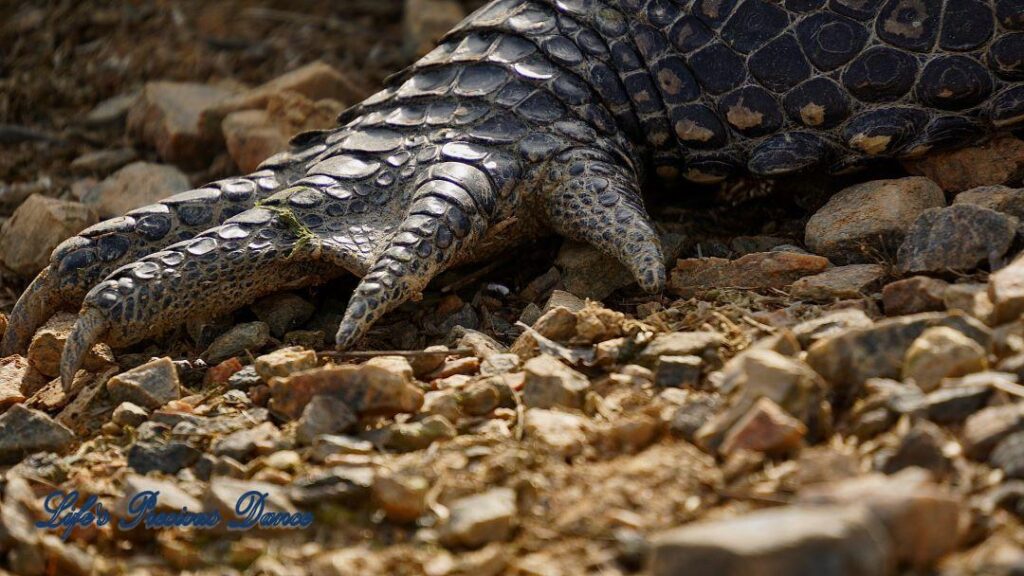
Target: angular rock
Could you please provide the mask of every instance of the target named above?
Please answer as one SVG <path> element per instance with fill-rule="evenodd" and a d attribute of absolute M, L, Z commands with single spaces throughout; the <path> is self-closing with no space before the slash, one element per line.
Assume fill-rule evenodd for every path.
<path fill-rule="evenodd" d="M 138 158 L 138 154 L 133 148 L 125 147 L 90 152 L 77 157 L 69 165 L 70 169 L 79 174 L 88 174 L 104 176 L 122 167 Z"/>
<path fill-rule="evenodd" d="M 272 377 L 286 377 L 291 374 L 315 368 L 317 364 L 317 357 L 314 351 L 297 347 L 280 348 L 273 352 L 259 356 L 254 361 L 253 368 L 262 380 L 269 382 Z"/>
<path fill-rule="evenodd" d="M 670 275 L 668 290 L 674 294 L 683 297 L 691 297 L 702 291 L 713 289 L 730 288 L 755 289 L 786 288 L 802 277 L 818 274 L 824 271 L 829 265 L 829 261 L 819 256 L 798 254 L 787 252 L 766 252 L 746 255 L 734 260 L 719 258 L 695 258 L 678 260 Z"/>
<path fill-rule="evenodd" d="M 83 204 L 50 198 L 39 194 L 33 194 L 26 199 L 3 224 L 0 230 L 0 259 L 7 268 L 23 276 L 33 276 L 48 264 L 51 252 L 63 241 L 98 221 L 98 217 L 94 210 Z"/>
<path fill-rule="evenodd" d="M 902 367 L 902 378 L 912 380 L 923 390 L 927 392 L 937 389 L 944 378 L 955 377 L 987 369 L 987 354 L 978 342 L 951 328 L 942 326 L 925 329 L 907 350 Z"/>
<path fill-rule="evenodd" d="M 1005 135 L 980 145 L 948 151 L 941 151 L 930 154 L 923 159 L 905 162 L 905 167 L 912 173 L 923 175 L 935 182 L 945 191 L 955 193 L 983 186 L 1004 184 L 1020 178 L 1024 171 L 1024 142 L 1010 135 Z"/>
<path fill-rule="evenodd" d="M 107 383 L 107 388 L 116 403 L 131 402 L 148 409 L 156 409 L 173 400 L 181 398 L 181 389 L 177 370 L 169 357 L 163 357 L 129 370 L 111 378 Z"/>
<path fill-rule="evenodd" d="M 816 342 L 845 332 L 852 329 L 870 327 L 875 323 L 862 310 L 856 309 L 841 309 L 801 323 L 792 328 L 792 333 L 798 343 L 799 347 L 807 348 Z"/>
<path fill-rule="evenodd" d="M 940 428 L 931 422 L 925 421 L 919 421 L 901 438 L 894 452 L 884 455 L 876 467 L 888 475 L 894 474 L 902 470 L 913 468 L 928 470 L 938 478 L 944 478 L 949 474 L 953 467 L 951 460 L 945 453 L 945 446 L 949 440 Z"/>
<path fill-rule="evenodd" d="M 702 374 L 703 362 L 700 357 L 691 355 L 683 356 L 662 356 L 658 359 L 655 371 L 654 381 L 657 386 L 662 387 L 694 388 L 699 385 Z"/>
<path fill-rule="evenodd" d="M 439 415 L 432 415 L 418 421 L 395 424 L 388 429 L 385 444 L 388 448 L 400 451 L 413 451 L 425 449 L 436 441 L 449 440 L 457 436 L 457 431 L 448 419 Z"/>
<path fill-rule="evenodd" d="M 889 283 L 882 290 L 882 300 L 885 313 L 889 316 L 896 316 L 943 310 L 945 306 L 943 296 L 949 284 L 945 281 L 924 276 L 914 276 L 908 278 Z"/>
<path fill-rule="evenodd" d="M 479 548 L 487 543 L 508 540 L 516 524 L 517 510 L 516 492 L 508 488 L 494 488 L 483 493 L 462 498 L 449 505 L 450 517 L 441 530 L 441 540 L 448 546 L 474 548 Z"/>
<path fill-rule="evenodd" d="M 944 386 L 927 395 L 924 400 L 923 407 L 924 414 L 929 420 L 941 424 L 951 424 L 963 422 L 967 418 L 985 407 L 993 392 L 993 388 L 989 385 L 982 383 L 974 384 L 964 383 L 956 380 L 962 380 L 975 381 L 974 377 L 947 381 Z M 983 374 L 975 374 L 971 376 L 980 376 Z"/>
<path fill-rule="evenodd" d="M 992 451 L 988 459 L 990 464 L 1002 470 L 1008 478 L 1024 479 L 1024 432 L 1014 432 L 1001 440 Z"/>
<path fill-rule="evenodd" d="M 62 453 L 75 441 L 72 431 L 42 412 L 24 407 L 20 404 L 15 404 L 0 416 L 0 465 L 7 465 L 16 463 L 29 454 L 42 451 Z"/>
<path fill-rule="evenodd" d="M 943 300 L 947 310 L 959 310 L 988 324 L 992 322 L 994 308 L 988 293 L 988 285 L 977 283 L 956 283 L 948 286 L 943 294 Z"/>
<path fill-rule="evenodd" d="M 269 422 L 264 422 L 252 428 L 240 430 L 218 439 L 212 443 L 211 450 L 215 455 L 230 457 L 240 462 L 244 463 L 251 459 L 261 447 L 270 448 L 281 441 L 280 432 L 276 426 Z"/>
<path fill-rule="evenodd" d="M 598 301 L 603 300 L 617 290 L 634 284 L 635 280 L 632 274 L 614 258 L 585 243 L 570 241 L 564 241 L 554 264 L 561 273 L 561 279 L 565 290 L 576 298 L 587 298 Z M 663 259 L 667 267 L 671 267 L 677 258 L 684 250 L 687 240 L 685 236 L 670 231 L 660 235 Z M 556 290 L 552 295 L 552 301 L 561 290 Z"/>
<path fill-rule="evenodd" d="M 430 486 L 426 479 L 420 476 L 393 474 L 377 474 L 374 478 L 372 490 L 374 499 L 390 520 L 397 522 L 412 522 L 424 514 L 426 510 L 426 496 L 429 490 Z"/>
<path fill-rule="evenodd" d="M 581 452 L 587 440 L 588 421 L 583 417 L 573 414 L 537 408 L 531 408 L 526 411 L 524 429 L 526 437 L 537 440 L 547 447 L 551 452 L 566 457 L 575 456 Z"/>
<path fill-rule="evenodd" d="M 358 418 L 345 403 L 338 399 L 330 396 L 319 395 L 313 397 L 304 409 L 297 423 L 295 432 L 297 441 L 301 444 L 307 445 L 312 444 L 318 436 L 326 434 L 340 434 L 348 431 L 357 423 Z"/>
<path fill-rule="evenodd" d="M 144 408 L 128 401 L 121 403 L 112 413 L 111 417 L 113 422 L 119 426 L 126 426 L 137 427 L 149 418 L 149 413 Z"/>
<path fill-rule="evenodd" d="M 404 43 L 403 51 L 407 58 L 414 59 L 421 57 L 431 51 L 439 40 L 451 29 L 465 18 L 466 14 L 461 4 L 454 0 L 405 0 L 404 4 L 402 26 Z"/>
<path fill-rule="evenodd" d="M 299 327 L 312 316 L 316 309 L 315 305 L 293 293 L 283 292 L 263 298 L 254 303 L 251 308 L 259 320 L 267 324 L 272 335 L 277 338 L 283 337 L 286 333 Z"/>
<path fill-rule="evenodd" d="M 899 378 L 906 352 L 914 341 L 929 327 L 944 326 L 952 328 L 980 344 L 984 350 L 991 344 L 991 332 L 978 321 L 959 312 L 945 313 L 926 313 L 883 320 L 870 327 L 852 329 L 838 335 L 818 341 L 808 349 L 806 362 L 835 387 L 841 402 L 853 396 L 866 379 L 877 377 Z"/>
<path fill-rule="evenodd" d="M 1015 189 L 1000 185 L 993 186 L 983 186 L 962 192 L 956 195 L 952 204 L 972 204 L 1014 216 L 1019 219 L 1024 218 L 1024 188 Z"/>
<path fill-rule="evenodd" d="M 152 492 L 157 493 L 154 510 L 161 512 L 180 512 L 184 509 L 190 512 L 202 512 L 202 505 L 200 501 L 182 490 L 176 482 L 163 480 L 151 477 L 134 474 L 129 474 L 124 481 L 124 495 L 114 504 L 113 511 L 119 517 L 125 518 L 136 515 L 129 512 L 129 505 L 134 497 L 142 492 Z"/>
<path fill-rule="evenodd" d="M 417 411 L 423 402 L 423 392 L 414 385 L 412 368 L 404 357 L 375 357 L 358 366 L 351 365 L 329 366 L 296 373 L 284 378 L 272 378 L 269 383 L 272 398 L 270 408 L 287 419 L 293 419 L 299 416 L 312 397 L 321 394 L 331 395 L 343 401 L 357 414 L 390 416 L 399 413 Z"/>
<path fill-rule="evenodd" d="M 976 460 L 983 460 L 987 459 L 992 450 L 1004 439 L 1012 434 L 1024 430 L 1024 403 L 1018 403 L 985 408 L 967 418 L 962 432 L 962 443 L 965 454 Z"/>
<path fill-rule="evenodd" d="M 256 322 L 238 324 L 214 340 L 202 355 L 203 359 L 210 363 L 215 364 L 245 352 L 258 350 L 263 347 L 269 342 L 270 336 L 269 328 L 265 322 Z"/>
<path fill-rule="evenodd" d="M 147 474 L 153 471 L 158 471 L 168 474 L 175 474 L 182 469 L 195 464 L 202 455 L 202 451 L 182 442 L 166 442 L 144 441 L 140 440 L 131 445 L 127 453 L 127 462 L 129 467 L 141 474 Z"/>
<path fill-rule="evenodd" d="M 703 331 L 696 332 L 675 332 L 660 334 L 654 337 L 639 353 L 636 357 L 636 363 L 650 369 L 656 369 L 659 359 L 666 356 L 695 356 L 699 358 L 712 370 L 722 365 L 721 348 L 725 343 L 724 337 L 717 332 Z"/>
<path fill-rule="evenodd" d="M 727 433 L 720 448 L 722 455 L 729 455 L 740 450 L 745 450 L 775 454 L 785 454 L 798 448 L 807 432 L 807 427 L 801 422 L 788 414 L 774 402 L 768 398 L 762 396 L 753 406 Z"/>
<path fill-rule="evenodd" d="M 133 137 L 155 149 L 163 160 L 190 170 L 205 168 L 216 151 L 220 150 L 223 144 L 218 133 L 207 134 L 200 130 L 200 117 L 203 112 L 221 102 L 232 94 L 229 90 L 203 84 L 161 81 L 147 83 L 128 115 L 127 130 Z"/>
<path fill-rule="evenodd" d="M 709 421 L 720 409 L 724 403 L 719 396 L 710 394 L 704 394 L 697 396 L 689 395 L 683 404 L 679 406 L 673 414 L 669 423 L 669 429 L 673 434 L 682 438 L 691 443 L 696 443 L 696 435 L 699 429 Z"/>
<path fill-rule="evenodd" d="M 263 161 L 277 153 L 288 150 L 288 136 L 281 131 L 264 110 L 243 110 L 231 113 L 223 120 L 222 129 L 228 153 L 242 173 L 253 173 Z"/>
<path fill-rule="evenodd" d="M 805 242 L 812 252 L 819 254 L 838 264 L 871 263 L 877 262 L 880 255 L 892 254 L 902 241 L 908 229 L 921 212 L 930 208 L 945 206 L 943 191 L 935 183 L 925 178 L 911 177 L 901 179 L 872 181 L 846 188 L 835 195 L 809 219 L 806 227 Z"/>
<path fill-rule="evenodd" d="M 31 368 L 27 359 L 19 355 L 0 358 L 0 414 L 10 406 L 25 401 L 26 397 L 22 391 L 23 383 L 30 372 Z"/>
<path fill-rule="evenodd" d="M 648 568 L 652 576 L 746 576 L 752 574 L 799 576 L 876 576 L 890 574 L 895 565 L 895 552 L 882 524 L 867 510 L 861 507 L 816 507 L 791 506 L 783 508 L 757 511 L 733 518 L 697 522 L 657 534 L 653 538 L 651 560 Z"/>
<path fill-rule="evenodd" d="M 792 284 L 791 293 L 794 297 L 810 300 L 827 301 L 838 299 L 847 299 L 862 298 L 867 296 L 877 289 L 886 274 L 885 267 L 875 264 L 855 264 L 830 268 L 818 274 L 802 277 Z"/>
<path fill-rule="evenodd" d="M 1002 262 L 1002 258 L 1012 243 L 1020 221 L 1015 217 L 970 204 L 957 204 L 949 207 L 928 209 L 921 213 L 909 229 L 897 255 L 899 270 L 903 273 L 970 271 L 985 262 L 995 270 Z"/>
<path fill-rule="evenodd" d="M 68 337 L 77 319 L 77 315 L 64 312 L 59 312 L 48 320 L 37 332 L 30 344 L 27 354 L 27 359 L 34 369 L 45 376 L 52 378 L 59 376 L 60 358 Z M 86 371 L 97 372 L 107 368 L 114 364 L 113 354 L 107 344 L 98 344 L 93 346 L 87 354 L 83 366 Z"/>
<path fill-rule="evenodd" d="M 523 391 L 523 404 L 531 408 L 550 408 L 558 406 L 580 409 L 584 406 L 585 395 L 590 388 L 590 383 L 586 376 L 572 369 L 553 357 L 546 355 L 542 355 L 533 358 L 526 362 L 524 369 L 526 375 Z"/>
<path fill-rule="evenodd" d="M 988 296 L 992 306 L 992 312 L 991 319 L 994 324 L 1003 324 L 1019 318 L 1024 311 L 1024 254 L 1016 258 L 1008 265 L 990 275 L 988 285 Z"/>
<path fill-rule="evenodd" d="M 83 198 L 84 203 L 94 206 L 101 216 L 105 218 L 119 216 L 133 209 L 154 203 L 191 188 L 189 178 L 175 166 L 139 161 L 127 165 L 105 179 L 92 191 Z"/>
<path fill-rule="evenodd" d="M 240 519 L 235 513 L 236 505 L 245 494 L 252 492 L 259 494 L 265 494 L 263 513 L 282 513 L 295 514 L 297 511 L 282 487 L 267 483 L 254 481 L 241 480 L 219 476 L 212 479 L 204 496 L 203 501 L 204 509 L 210 511 L 217 510 L 226 521 Z"/>

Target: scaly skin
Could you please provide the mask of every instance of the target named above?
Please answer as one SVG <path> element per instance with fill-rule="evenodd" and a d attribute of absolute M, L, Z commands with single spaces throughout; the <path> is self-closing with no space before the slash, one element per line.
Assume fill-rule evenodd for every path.
<path fill-rule="evenodd" d="M 347 270 L 362 277 L 335 338 L 339 349 L 353 346 L 377 318 L 416 295 L 436 274 L 457 262 L 547 231 L 592 243 L 627 265 L 644 290 L 660 291 L 665 277 L 659 243 L 638 191 L 646 173 L 712 183 L 740 173 L 768 177 L 815 169 L 843 171 L 879 157 L 919 157 L 934 149 L 960 145 L 1024 123 L 1024 0 L 497 0 L 470 16 L 444 39 L 440 47 L 388 82 L 388 88 L 343 114 L 338 129 L 299 136 L 292 151 L 267 160 L 258 174 L 213 184 L 98 225 L 65 242 L 16 305 L 0 353 L 23 351 L 35 330 L 55 308 L 81 303 L 81 315 L 62 359 L 62 378 L 69 383 L 89 345 L 99 339 L 122 346 L 164 331 L 191 316 L 223 313 L 284 287 L 318 282 Z"/>

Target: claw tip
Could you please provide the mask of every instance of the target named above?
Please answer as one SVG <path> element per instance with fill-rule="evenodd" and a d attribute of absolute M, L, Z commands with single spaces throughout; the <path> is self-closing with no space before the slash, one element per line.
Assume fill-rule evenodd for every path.
<path fill-rule="evenodd" d="M 76 322 L 67 340 L 61 356 L 60 369 L 61 382 L 65 392 L 71 389 L 75 375 L 82 364 L 89 349 L 107 329 L 107 323 L 101 312 L 95 309 L 89 309 L 84 311 Z"/>

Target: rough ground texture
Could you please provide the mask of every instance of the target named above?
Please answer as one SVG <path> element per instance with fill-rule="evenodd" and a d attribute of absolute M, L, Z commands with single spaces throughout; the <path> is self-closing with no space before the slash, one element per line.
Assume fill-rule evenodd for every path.
<path fill-rule="evenodd" d="M 423 298 L 384 317 L 362 342 L 363 355 L 336 355 L 331 342 L 356 279 L 345 276 L 316 289 L 285 290 L 226 316 L 197 318 L 159 342 L 91 349 L 70 389 L 54 378 L 74 317 L 58 314 L 34 335 L 25 353 L 0 360 L 0 566 L 18 574 L 622 574 L 883 574 L 1014 574 L 1024 570 L 1024 387 L 1024 261 L 1019 260 L 1021 141 L 1008 137 L 943 159 L 973 172 L 970 178 L 934 167 L 889 165 L 846 178 L 777 180 L 770 195 L 743 182 L 651 190 L 649 207 L 669 257 L 668 292 L 657 296 L 609 278 L 629 277 L 612 259 L 546 240 L 485 263 L 446 272 L 424 290 Z M 362 98 L 465 13 L 457 2 L 353 3 L 342 16 L 322 6 L 225 2 L 105 8 L 87 3 L 18 11 L 0 27 L 5 46 L 0 104 L 3 289 L 9 306 L 53 245 L 95 221 L 97 212 L 149 203 L 154 194 L 228 175 L 277 149 L 294 132 L 330 125 L 337 110 Z M 268 494 L 267 511 L 313 513 L 313 526 L 300 531 L 76 528 L 66 541 L 32 524 L 43 517 L 42 497 L 56 488 L 95 495 L 117 522 L 134 493 L 160 490 L 162 509 L 230 513 L 238 497 L 251 488 Z M 569 286 L 583 294 L 610 294 L 597 304 L 562 291 Z M 1013 11 L 996 15 L 1018 27 Z"/>

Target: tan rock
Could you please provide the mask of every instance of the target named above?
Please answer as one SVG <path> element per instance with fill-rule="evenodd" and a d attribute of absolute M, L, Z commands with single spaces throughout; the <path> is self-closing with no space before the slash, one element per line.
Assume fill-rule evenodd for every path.
<path fill-rule="evenodd" d="M 315 368 L 318 362 L 316 354 L 313 350 L 309 350 L 296 346 L 279 349 L 270 353 L 262 355 L 256 358 L 253 365 L 257 373 L 265 382 L 274 377 L 285 377 L 294 373 Z"/>
<path fill-rule="evenodd" d="M 980 283 L 956 283 L 948 286 L 943 292 L 943 302 L 947 310 L 959 310 L 988 324 L 994 323 L 992 319 L 994 308 L 988 292 L 990 286 Z"/>
<path fill-rule="evenodd" d="M 906 353 L 902 368 L 902 378 L 913 380 L 923 391 L 930 391 L 938 388 L 943 378 L 960 376 L 987 369 L 986 352 L 976 341 L 949 327 L 939 326 L 927 329 L 911 344 Z"/>
<path fill-rule="evenodd" d="M 972 204 L 1014 216 L 1020 219 L 1024 217 L 1024 188 L 1015 189 L 1000 185 L 993 186 L 983 186 L 959 193 L 953 200 L 953 204 Z"/>
<path fill-rule="evenodd" d="M 862 298 L 871 294 L 879 285 L 886 274 L 885 267 L 875 264 L 855 264 L 830 268 L 818 274 L 803 277 L 792 283 L 791 294 L 796 297 L 809 300 L 828 301 L 838 299 L 845 299 Z"/>
<path fill-rule="evenodd" d="M 223 121 L 222 128 L 228 153 L 241 171 L 247 173 L 255 171 L 264 160 L 275 154 L 288 149 L 288 137 L 275 125 L 271 121 L 267 113 L 262 110 L 242 110 L 228 115 Z"/>
<path fill-rule="evenodd" d="M 31 368 L 27 359 L 19 355 L 15 355 L 0 359 L 0 413 L 4 412 L 7 408 L 13 404 L 24 402 L 26 397 L 22 390 L 24 381 L 29 375 Z"/>
<path fill-rule="evenodd" d="M 55 199 L 33 193 L 22 203 L 0 229 L 0 259 L 6 267 L 23 276 L 30 276 L 36 274 L 48 264 L 51 253 L 61 242 L 97 222 L 98 218 L 94 210 L 83 204 Z"/>
<path fill-rule="evenodd" d="M 548 355 L 541 355 L 528 360 L 524 366 L 526 377 L 523 392 L 523 404 L 531 408 L 550 408 L 558 406 L 582 409 L 586 393 L 590 388 L 590 383 L 587 377 Z"/>
<path fill-rule="evenodd" d="M 704 290 L 726 288 L 762 289 L 775 288 L 785 288 L 801 278 L 823 272 L 829 264 L 828 260 L 819 256 L 782 252 L 768 252 L 747 255 L 735 260 L 719 258 L 680 259 L 671 273 L 668 288 L 671 293 L 684 297 L 690 297 Z"/>
<path fill-rule="evenodd" d="M 405 0 L 403 14 L 403 33 L 404 43 L 403 50 L 408 58 L 419 58 L 432 50 L 439 39 L 465 18 L 466 14 L 460 3 L 454 0 Z"/>
<path fill-rule="evenodd" d="M 110 379 L 107 384 L 107 388 L 116 403 L 131 402 L 148 409 L 156 409 L 173 400 L 181 398 L 181 388 L 177 371 L 172 361 L 167 356 L 147 363 L 122 373 Z"/>
<path fill-rule="evenodd" d="M 1024 142 L 1008 134 L 977 146 L 931 154 L 920 160 L 909 161 L 904 164 L 911 173 L 925 176 L 938 184 L 945 192 L 956 193 L 982 186 L 1004 184 L 1019 178 L 1024 172 Z"/>
<path fill-rule="evenodd" d="M 807 432 L 807 428 L 803 423 L 789 415 L 770 399 L 762 397 L 754 405 L 727 433 L 720 448 L 723 455 L 728 455 L 740 450 L 747 450 L 772 454 L 785 454 L 798 448 Z"/>
<path fill-rule="evenodd" d="M 508 540 L 516 524 L 517 512 L 517 498 L 514 490 L 507 488 L 492 488 L 486 492 L 462 498 L 449 505 L 450 517 L 442 529 L 442 541 L 449 546 L 462 546 L 472 548 L 478 548 L 490 542 Z"/>
<path fill-rule="evenodd" d="M 230 90 L 203 84 L 161 81 L 147 83 L 127 117 L 127 130 L 134 138 L 156 149 L 162 159 L 186 169 L 200 169 L 208 166 L 213 155 L 224 146 L 219 132 L 205 133 L 200 129 L 200 118 L 202 113 L 220 103 L 233 94 Z"/>
<path fill-rule="evenodd" d="M 992 304 L 992 320 L 994 324 L 1002 324 L 1018 319 L 1024 311 L 1024 254 L 1011 261 L 1009 265 L 990 275 L 988 285 L 988 297 Z"/>
<path fill-rule="evenodd" d="M 133 209 L 154 203 L 191 188 L 188 177 L 174 166 L 139 161 L 128 164 L 101 182 L 95 190 L 95 194 L 88 194 L 85 199 L 86 203 L 95 205 L 100 215 L 105 218 L 119 216 Z"/>
<path fill-rule="evenodd" d="M 583 417 L 573 414 L 538 408 L 531 408 L 526 411 L 524 429 L 526 437 L 537 440 L 554 453 L 567 457 L 575 456 L 581 452 L 587 441 L 587 432 L 590 427 L 588 421 Z"/>
<path fill-rule="evenodd" d="M 372 487 L 373 498 L 390 520 L 398 522 L 412 522 L 424 514 L 426 510 L 426 497 L 430 487 L 426 479 L 420 476 L 384 473 L 375 475 Z"/>
<path fill-rule="evenodd" d="M 27 358 L 31 365 L 42 374 L 51 378 L 59 376 L 60 359 L 64 346 L 77 319 L 77 315 L 63 312 L 59 312 L 48 320 L 37 332 L 30 344 L 27 354 Z M 86 355 L 83 366 L 86 371 L 95 372 L 114 365 L 113 353 L 108 345 L 100 343 L 93 346 Z"/>

